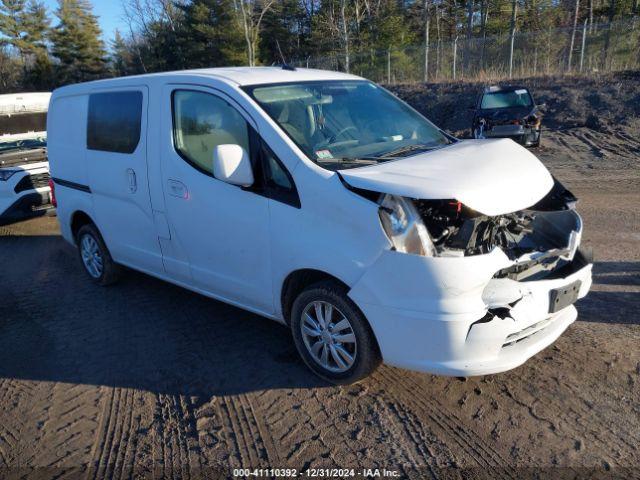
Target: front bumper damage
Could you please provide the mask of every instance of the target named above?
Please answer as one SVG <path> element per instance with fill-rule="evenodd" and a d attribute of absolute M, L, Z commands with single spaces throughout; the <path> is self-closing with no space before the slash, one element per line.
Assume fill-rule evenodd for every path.
<path fill-rule="evenodd" d="M 497 246 L 487 253 L 467 256 L 424 257 L 387 250 L 352 288 L 349 295 L 359 306 L 369 321 L 378 341 L 385 363 L 406 369 L 451 376 L 472 376 L 496 373 L 515 368 L 554 342 L 578 316 L 572 302 L 587 295 L 591 285 L 591 263 L 578 247 L 583 226 L 576 212 L 565 213 L 570 222 L 573 215 L 578 229 L 567 236 L 567 248 L 559 253 L 563 260 L 541 269 L 547 260 L 543 251 L 537 254 L 538 260 L 532 260 L 532 254 L 513 259 Z"/>
<path fill-rule="evenodd" d="M 533 126 L 510 124 L 501 125 L 485 126 L 481 130 L 481 138 L 510 138 L 523 145 L 530 146 L 538 143 L 540 139 L 540 135 L 541 131 L 540 126 Z"/>

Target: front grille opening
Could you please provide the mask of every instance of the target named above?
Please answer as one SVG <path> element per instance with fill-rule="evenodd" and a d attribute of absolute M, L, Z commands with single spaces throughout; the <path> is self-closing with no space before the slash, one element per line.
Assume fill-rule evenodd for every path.
<path fill-rule="evenodd" d="M 48 184 L 50 177 L 49 173 L 43 173 L 39 174 L 29 175 L 20 180 L 17 184 L 14 189 L 15 193 L 20 193 L 25 191 L 34 190 L 40 188 L 48 187 Z"/>
<path fill-rule="evenodd" d="M 506 337 L 505 342 L 502 346 L 502 348 L 508 347 L 516 344 L 531 337 L 536 334 L 541 332 L 553 322 L 554 318 L 551 317 L 546 319 L 529 326 L 517 332 L 513 333 Z"/>

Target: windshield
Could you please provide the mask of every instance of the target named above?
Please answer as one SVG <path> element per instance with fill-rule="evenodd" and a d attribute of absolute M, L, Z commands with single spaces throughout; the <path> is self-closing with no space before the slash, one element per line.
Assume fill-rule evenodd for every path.
<path fill-rule="evenodd" d="M 524 89 L 517 89 L 519 90 L 485 93 L 482 99 L 481 108 L 484 109 L 510 108 L 515 107 L 530 107 L 532 104 L 532 100 L 528 90 Z"/>
<path fill-rule="evenodd" d="M 311 159 L 322 167 L 330 169 L 348 168 L 377 163 L 443 146 L 452 142 L 440 130 L 411 108 L 383 89 L 368 81 L 324 81 L 254 87 L 248 88 L 248 92 L 306 154 Z"/>
<path fill-rule="evenodd" d="M 46 136 L 37 137 L 26 139 L 7 141 L 3 141 L 0 136 L 0 153 L 15 150 L 26 150 L 39 148 L 43 148 L 47 146 Z"/>

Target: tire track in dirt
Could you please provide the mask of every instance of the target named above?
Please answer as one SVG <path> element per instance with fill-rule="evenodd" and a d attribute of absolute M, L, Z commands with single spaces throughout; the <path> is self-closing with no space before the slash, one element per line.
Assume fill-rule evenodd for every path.
<path fill-rule="evenodd" d="M 264 413 L 261 408 L 255 408 L 254 404 L 262 405 L 262 399 L 258 398 L 258 402 L 251 402 L 251 395 L 242 395 L 240 399 L 246 412 L 254 419 L 257 430 L 257 434 L 262 441 L 265 451 L 267 460 L 269 465 L 281 465 L 281 461 L 280 456 L 273 439 L 269 428 L 264 419 L 265 417 Z M 262 392 L 261 395 L 264 399 L 271 392 Z"/>
<path fill-rule="evenodd" d="M 243 468 L 258 468 L 268 463 L 269 459 L 266 447 L 258 428 L 256 420 L 251 409 L 248 410 L 243 406 L 245 394 L 241 394 L 234 396 L 227 396 L 221 397 L 221 405 L 223 421 L 225 428 L 226 437 L 234 441 L 236 455 L 234 467 Z"/>
<path fill-rule="evenodd" d="M 103 478 L 111 462 L 109 457 L 112 450 L 116 418 L 119 405 L 119 398 L 120 394 L 119 389 L 105 387 L 101 387 L 102 396 L 98 427 L 95 434 L 95 441 L 91 453 L 90 469 L 88 473 L 88 478 L 94 479 Z"/>
<path fill-rule="evenodd" d="M 154 433 L 154 447 L 153 451 L 154 467 L 159 466 L 158 471 L 154 468 L 154 473 L 159 474 L 161 478 L 186 479 L 197 477 L 201 467 L 200 451 L 195 413 L 191 401 L 183 396 L 162 393 L 156 396 L 156 410 L 153 429 Z"/>
<path fill-rule="evenodd" d="M 439 440 L 435 434 L 407 409 L 403 405 L 378 398 L 377 402 L 380 413 L 380 424 L 393 440 L 391 448 L 395 466 L 408 467 L 419 470 L 423 473 L 428 473 L 430 477 L 436 479 L 438 475 L 434 468 L 440 464 L 449 464 L 453 456 L 452 452 Z"/>
<path fill-rule="evenodd" d="M 516 471 L 507 467 L 509 460 L 496 450 L 486 441 L 472 431 L 460 418 L 441 403 L 435 396 L 430 396 L 427 401 L 414 392 L 422 391 L 423 387 L 413 380 L 411 374 L 395 375 L 391 369 L 383 367 L 375 375 L 385 387 L 385 390 L 394 392 L 391 402 L 400 402 L 411 408 L 414 414 L 423 418 L 425 414 L 441 432 L 443 438 L 449 438 L 455 441 L 461 449 L 465 456 L 477 466 L 482 467 L 492 472 L 492 478 L 511 478 L 518 475 Z"/>
<path fill-rule="evenodd" d="M 624 425 L 616 424 L 614 429 L 609 422 L 603 422 L 601 429 L 596 432 L 589 429 L 578 429 L 574 426 L 582 424 L 578 420 L 582 418 L 588 418 L 594 414 L 593 409 L 587 406 L 584 393 L 574 388 L 568 381 L 564 386 L 576 399 L 583 399 L 578 402 L 573 402 L 569 405 L 559 402 L 554 395 L 546 395 L 541 399 L 536 397 L 525 388 L 520 388 L 518 393 L 506 383 L 502 385 L 501 390 L 504 395 L 516 404 L 523 408 L 534 418 L 548 423 L 555 434 L 559 431 L 563 431 L 574 436 L 585 436 L 589 438 L 590 442 L 604 446 L 614 446 L 621 451 L 634 452 L 640 442 L 640 437 L 635 429 L 629 429 Z M 544 418 L 536 411 L 535 405 L 542 401 L 546 410 L 554 412 L 553 419 Z M 519 393 L 524 393 L 530 400 L 521 400 Z M 556 351 L 557 358 L 564 356 Z M 607 438 L 602 438 L 605 433 Z"/>
<path fill-rule="evenodd" d="M 101 387 L 102 396 L 101 403 L 101 409 L 98 420 L 98 425 L 94 432 L 95 438 L 91 453 L 90 468 L 87 475 L 89 479 L 112 478 L 129 478 L 149 473 L 142 464 L 136 464 L 140 425 L 140 410 L 135 400 L 140 398 L 141 393 L 129 388 L 123 388 Z"/>

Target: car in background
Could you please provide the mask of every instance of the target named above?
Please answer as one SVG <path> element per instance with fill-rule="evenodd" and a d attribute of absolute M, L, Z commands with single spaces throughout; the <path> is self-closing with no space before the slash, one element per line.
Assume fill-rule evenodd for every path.
<path fill-rule="evenodd" d="M 493 138 L 510 138 L 524 146 L 537 147 L 540 143 L 542 115 L 530 92 L 526 87 L 518 86 L 491 86 L 484 89 L 475 105 L 470 108 L 474 111 L 472 126 L 472 135 L 474 139 Z"/>
<path fill-rule="evenodd" d="M 26 93 L 20 94 L 0 95 L 0 224 L 8 224 L 27 218 L 46 214 L 52 208 L 49 181 L 49 168 L 47 156 L 47 141 L 46 124 L 50 93 Z"/>

